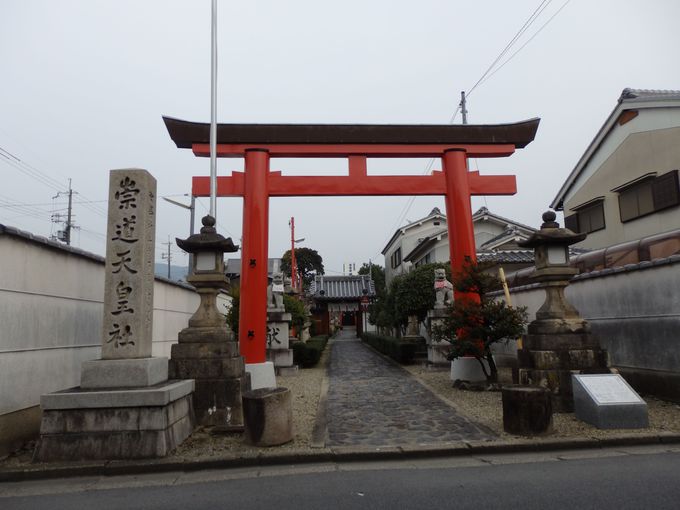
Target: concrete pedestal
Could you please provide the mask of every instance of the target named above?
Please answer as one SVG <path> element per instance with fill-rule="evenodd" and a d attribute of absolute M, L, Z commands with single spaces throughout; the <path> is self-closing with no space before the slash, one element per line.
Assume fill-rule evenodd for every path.
<path fill-rule="evenodd" d="M 244 393 L 245 438 L 247 443 L 259 446 L 274 446 L 286 443 L 293 439 L 292 411 L 292 394 L 287 388 L 263 388 Z"/>
<path fill-rule="evenodd" d="M 276 388 L 277 384 L 276 381 L 274 364 L 270 360 L 262 363 L 246 364 L 245 366 L 245 370 L 250 376 L 250 386 L 252 390 L 264 388 Z"/>
<path fill-rule="evenodd" d="M 290 346 L 289 332 L 292 319 L 292 314 L 278 311 L 268 311 L 267 336 L 267 360 L 273 362 L 275 368 L 286 367 L 293 367 L 293 352 Z"/>
<path fill-rule="evenodd" d="M 162 357 L 151 357 L 149 358 L 121 359 L 102 359 L 83 362 L 81 368 L 81 388 L 100 388 L 139 387 L 151 386 L 168 380 L 168 358 Z"/>
<path fill-rule="evenodd" d="M 432 331 L 437 327 L 441 326 L 444 320 L 448 315 L 448 310 L 445 308 L 435 308 L 435 309 L 428 311 L 428 322 L 430 334 L 430 338 L 427 342 L 427 355 L 429 364 L 443 366 L 448 366 L 450 362 L 447 357 L 451 349 L 451 344 L 448 340 L 438 341 L 432 340 Z"/>
<path fill-rule="evenodd" d="M 41 396 L 41 406 L 43 410 L 40 439 L 34 455 L 34 460 L 39 462 L 89 460 L 148 458 L 165 456 L 191 434 L 194 424 L 191 393 L 194 387 L 193 380 L 167 381 L 150 387 L 106 390 L 75 388 Z"/>
<path fill-rule="evenodd" d="M 454 381 L 458 380 L 472 382 L 486 382 L 487 380 L 486 376 L 478 360 L 473 357 L 460 357 L 451 361 L 450 379 Z M 482 360 L 487 371 L 489 370 L 488 362 L 486 360 Z"/>

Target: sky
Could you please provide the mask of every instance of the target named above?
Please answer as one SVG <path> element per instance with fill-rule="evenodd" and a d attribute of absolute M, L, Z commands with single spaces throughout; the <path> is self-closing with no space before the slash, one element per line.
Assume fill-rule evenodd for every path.
<path fill-rule="evenodd" d="M 462 90 L 468 91 L 469 124 L 511 123 L 535 117 L 542 118 L 535 141 L 509 158 L 470 160 L 470 168 L 485 174 L 516 174 L 519 193 L 509 197 L 472 197 L 472 211 L 484 205 L 497 214 L 538 228 L 541 216 L 611 111 L 624 88 L 680 89 L 680 68 L 678 64 L 680 1 L 652 0 L 644 3 L 621 0 L 491 0 L 471 2 L 448 0 L 372 0 L 333 2 L 306 0 L 218 0 L 218 123 L 287 123 L 448 124 L 457 108 Z M 70 178 L 74 192 L 74 246 L 104 255 L 109 169 L 134 167 L 147 169 L 158 180 L 158 194 L 188 204 L 192 175 L 209 175 L 209 160 L 173 146 L 162 121 L 162 115 L 203 122 L 210 121 L 210 0 L 0 0 L 0 223 L 48 237 L 64 227 L 50 219 L 66 210 L 65 192 Z M 270 200 L 269 257 L 279 256 L 290 247 L 289 218 L 295 216 L 296 237 L 322 255 L 327 274 L 341 274 L 344 264 L 369 262 L 385 265 L 381 250 L 398 227 L 427 215 L 434 206 L 445 212 L 443 197 L 330 197 L 326 198 L 279 198 Z M 167 240 L 189 235 L 189 211 L 159 199 L 157 211 L 156 260 L 168 249 Z M 342 160 L 276 160 L 271 167 L 289 175 L 340 175 L 348 172 Z M 217 204 L 218 230 L 239 245 L 242 227 L 242 198 L 219 198 Z M 424 174 L 429 167 L 426 159 L 368 161 L 369 174 Z M 218 159 L 218 176 L 244 169 L 240 159 Z M 197 229 L 210 201 L 199 198 L 196 208 Z M 187 257 L 172 243 L 172 264 L 186 264 Z M 493 64 L 518 33 L 512 48 Z M 462 123 L 459 112 L 452 122 Z"/>

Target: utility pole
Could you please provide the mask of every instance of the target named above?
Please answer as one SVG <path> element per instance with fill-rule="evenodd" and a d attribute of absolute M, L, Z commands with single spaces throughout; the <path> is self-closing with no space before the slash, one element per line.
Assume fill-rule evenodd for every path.
<path fill-rule="evenodd" d="M 73 195 L 71 184 L 71 178 L 69 178 L 68 202 L 67 221 L 65 231 L 66 244 L 70 246 L 71 242 L 72 217 L 72 193 Z"/>
<path fill-rule="evenodd" d="M 171 249 L 172 243 L 169 236 L 168 238 L 168 242 L 166 243 L 161 243 L 167 245 L 167 253 L 163 253 L 162 255 L 162 259 L 167 259 L 167 278 L 171 280 L 171 262 L 172 256 Z"/>
<path fill-rule="evenodd" d="M 69 187 L 67 192 L 59 192 L 52 198 L 55 199 L 62 195 L 68 195 L 68 205 L 66 218 L 63 231 L 58 231 L 56 238 L 61 241 L 70 246 L 71 242 L 71 233 L 74 227 L 73 223 L 72 204 L 73 191 L 72 188 L 72 179 L 69 177 Z M 52 216 L 52 222 L 58 223 L 62 221 L 63 215 L 57 213 Z"/>
<path fill-rule="evenodd" d="M 290 221 L 291 235 L 291 285 L 293 290 L 297 290 L 297 268 L 295 254 L 295 230 L 294 217 L 291 217 Z"/>
<path fill-rule="evenodd" d="M 462 117 L 462 122 L 465 126 L 467 123 L 467 114 L 468 112 L 466 108 L 466 100 L 465 91 L 461 91 L 461 100 L 459 105 L 461 109 Z"/>

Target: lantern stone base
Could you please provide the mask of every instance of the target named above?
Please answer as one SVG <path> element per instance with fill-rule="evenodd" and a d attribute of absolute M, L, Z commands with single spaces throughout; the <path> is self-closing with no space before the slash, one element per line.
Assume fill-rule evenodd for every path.
<path fill-rule="evenodd" d="M 245 367 L 246 372 L 250 375 L 251 385 L 251 389 L 254 390 L 262 388 L 277 388 L 274 363 L 270 361 L 260 363 L 246 364 Z"/>
<path fill-rule="evenodd" d="M 240 355 L 238 343 L 232 339 L 234 334 L 224 328 L 195 328 L 189 327 L 179 333 L 179 343 L 172 346 L 169 367 L 169 377 L 180 379 L 195 379 L 195 388 L 193 403 L 197 423 L 209 427 L 213 427 L 215 431 L 243 431 L 242 392 L 250 389 L 243 359 Z"/>
<path fill-rule="evenodd" d="M 517 355 L 519 370 L 519 383 L 545 387 L 552 392 L 553 410 L 557 412 L 573 412 L 574 408 L 572 384 L 572 374 L 588 374 L 609 373 L 607 352 L 599 348 L 597 340 L 585 331 L 574 334 L 566 333 L 549 335 L 543 334 L 529 334 L 524 337 L 523 349 L 518 350 Z"/>
<path fill-rule="evenodd" d="M 150 387 L 103 390 L 76 388 L 41 396 L 42 417 L 40 438 L 34 454 L 34 461 L 41 462 L 89 460 L 139 459 L 165 456 L 182 443 L 193 432 L 194 422 L 192 403 L 193 380 L 167 381 Z"/>

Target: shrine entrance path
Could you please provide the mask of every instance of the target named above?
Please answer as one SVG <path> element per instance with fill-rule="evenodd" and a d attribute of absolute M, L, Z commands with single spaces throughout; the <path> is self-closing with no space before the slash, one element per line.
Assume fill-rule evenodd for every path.
<path fill-rule="evenodd" d="M 493 432 L 468 420 L 422 385 L 410 374 L 392 363 L 362 343 L 355 335 L 355 331 L 344 329 L 332 343 L 328 377 L 329 381 L 326 415 L 328 431 L 327 446 L 353 445 L 378 446 L 398 446 L 408 444 L 432 444 L 465 440 L 489 440 L 494 438 Z"/>

